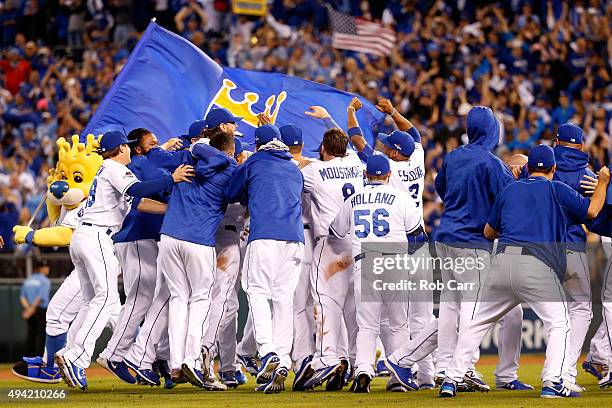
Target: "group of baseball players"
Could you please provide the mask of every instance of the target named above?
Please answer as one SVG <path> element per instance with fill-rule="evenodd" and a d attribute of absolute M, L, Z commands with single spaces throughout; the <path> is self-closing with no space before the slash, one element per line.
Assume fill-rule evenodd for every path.
<path fill-rule="evenodd" d="M 190 125 L 188 135 L 159 145 L 156 136 L 145 128 L 133 129 L 128 135 L 112 130 L 101 136 L 99 152 L 104 159 L 86 200 L 59 222 L 73 230 L 70 253 L 75 269 L 56 293 L 48 314 L 46 356 L 25 361 L 39 371 L 30 375 L 46 382 L 57 382 L 61 376 L 68 386 L 85 389 L 96 342 L 107 325 L 113 329 L 112 337 L 96 361 L 124 382 L 171 387 L 188 382 L 203 389 L 220 391 L 247 383 L 243 369 L 256 378 L 258 392 L 283 392 L 290 370 L 294 370 L 293 392 L 322 387 L 333 392 L 349 386 L 353 393 L 368 393 L 374 375 L 388 373 L 388 391 L 401 392 L 439 388 L 441 397 L 455 397 L 458 391 L 487 391 L 491 389 L 475 369 L 480 342 L 492 325 L 500 324 L 499 361 L 495 375 L 495 388 L 513 391 L 534 389 L 518 379 L 523 303 L 528 304 L 543 322 L 549 340 L 542 377 L 542 398 L 577 397 L 583 389 L 576 383 L 576 366 L 592 316 L 584 224 L 598 231 L 609 230 L 605 204 L 610 172 L 606 166 L 596 176 L 587 169 L 588 156 L 582 152 L 582 130 L 571 123 L 559 127 L 555 148 L 540 145 L 506 165 L 491 152 L 499 140 L 499 124 L 490 108 L 474 106 L 467 116 L 468 143 L 447 154 L 434 184 L 445 207 L 433 245 L 424 230 L 422 197 L 425 174 L 425 154 L 418 130 L 383 98 L 376 107 L 391 116 L 399 130 L 379 135 L 376 147 L 366 142 L 356 117 L 362 103 L 355 97 L 347 107 L 348 129 L 344 132 L 321 106 L 311 107 L 305 114 L 326 124 L 316 161 L 303 155 L 303 129 L 291 124 L 277 128 L 265 114 L 259 114 L 260 125 L 255 131 L 255 153 L 246 150 L 237 134 L 240 119 L 224 108 L 212 108 L 204 118 Z M 444 259 L 478 258 L 485 266 L 461 272 L 445 265 L 441 269 L 443 283 L 438 318 L 434 315 L 433 290 L 372 290 L 372 260 L 406 254 L 412 257 L 431 257 L 433 252 Z M 612 385 L 609 370 L 612 313 L 609 302 L 604 304 L 604 322 L 592 342 L 594 353 L 582 366 L 600 379 L 601 387 Z M 241 342 L 236 342 L 239 288 L 246 293 L 249 314 Z M 433 269 L 423 265 L 405 276 L 414 281 L 433 281 Z M 120 305 L 117 276 L 121 273 L 126 300 Z M 213 366 L 218 357 L 218 377 Z"/>

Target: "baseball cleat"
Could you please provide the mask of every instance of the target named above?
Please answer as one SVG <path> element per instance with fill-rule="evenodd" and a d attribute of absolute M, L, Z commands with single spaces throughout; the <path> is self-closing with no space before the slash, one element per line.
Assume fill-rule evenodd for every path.
<path fill-rule="evenodd" d="M 468 385 L 465 381 L 461 381 L 456 384 L 456 390 L 458 393 L 471 392 L 475 392 L 476 390 Z"/>
<path fill-rule="evenodd" d="M 160 379 L 159 375 L 150 369 L 143 369 L 138 366 L 130 361 L 124 358 L 123 363 L 127 367 L 135 372 L 139 376 L 140 380 L 145 384 L 142 385 L 160 386 Z"/>
<path fill-rule="evenodd" d="M 239 362 L 245 369 L 248 373 L 254 376 L 258 375 L 259 367 L 257 361 L 254 357 L 250 356 L 237 355 L 237 358 Z"/>
<path fill-rule="evenodd" d="M 305 390 L 304 386 L 305 382 L 309 380 L 314 375 L 314 371 L 312 368 L 312 356 L 308 356 L 303 359 L 299 369 L 295 373 L 294 381 L 292 387 L 292 391 L 303 391 Z"/>
<path fill-rule="evenodd" d="M 31 358 L 27 357 L 23 357 L 23 360 L 15 364 L 12 368 L 12 373 L 19 378 L 29 381 L 40 383 L 60 383 L 62 380 L 59 368 L 55 367 L 47 367 L 44 363 L 41 357 L 35 357 Z"/>
<path fill-rule="evenodd" d="M 612 387 L 612 375 L 610 371 L 608 371 L 608 372 L 598 383 L 599 387 L 603 389 L 604 388 Z"/>
<path fill-rule="evenodd" d="M 605 364 L 588 361 L 585 360 L 582 364 L 584 371 L 594 376 L 599 380 L 601 380 L 607 374 L 608 370 L 608 366 Z"/>
<path fill-rule="evenodd" d="M 123 362 L 114 362 L 106 359 L 100 356 L 96 361 L 103 367 L 113 374 L 118 378 L 123 381 L 129 384 L 135 384 L 136 380 L 130 373 L 127 365 Z"/>
<path fill-rule="evenodd" d="M 441 386 L 444 381 L 446 377 L 445 375 L 445 371 L 440 371 L 435 374 L 434 379 L 435 384 L 437 387 Z"/>
<path fill-rule="evenodd" d="M 385 363 L 385 359 L 379 359 L 376 364 L 376 376 L 379 377 L 383 377 L 390 376 L 390 371 L 386 368 Z"/>
<path fill-rule="evenodd" d="M 274 371 L 272 378 L 269 383 L 266 384 L 263 390 L 265 394 L 279 393 L 285 390 L 284 382 L 288 376 L 288 369 L 282 367 Z"/>
<path fill-rule="evenodd" d="M 453 380 L 447 379 L 446 378 L 441 385 L 439 393 L 439 397 L 442 398 L 452 398 L 456 397 L 457 391 L 457 385 Z"/>
<path fill-rule="evenodd" d="M 200 388 L 204 388 L 204 379 L 202 375 L 202 371 L 183 363 L 182 366 L 182 371 L 185 376 L 190 383 L 195 386 Z"/>
<path fill-rule="evenodd" d="M 59 368 L 61 377 L 67 386 L 74 389 L 75 386 L 69 373 L 68 372 L 68 366 L 67 368 L 68 363 L 62 355 L 55 353 L 54 359 L 55 365 Z"/>
<path fill-rule="evenodd" d="M 585 392 L 586 390 L 587 389 L 574 382 L 567 380 L 563 380 L 563 385 L 567 388 L 574 392 L 579 393 Z"/>
<path fill-rule="evenodd" d="M 397 382 L 409 390 L 416 391 L 414 390 L 419 390 L 419 386 L 414 380 L 412 372 L 410 368 L 402 367 L 392 362 L 388 359 L 386 359 L 385 364 L 391 374 L 395 376 Z"/>
<path fill-rule="evenodd" d="M 392 377 L 387 383 L 385 388 L 387 391 L 394 392 L 408 392 L 409 390 L 407 389 L 402 385 L 392 376 Z"/>
<path fill-rule="evenodd" d="M 482 378 L 482 376 L 479 372 L 475 371 L 469 371 L 464 375 L 464 380 L 467 385 L 473 389 L 477 391 L 486 392 L 490 391 L 490 387 L 486 384 Z"/>
<path fill-rule="evenodd" d="M 257 374 L 257 379 L 258 383 L 265 378 L 271 379 L 273 373 L 279 364 L 280 360 L 276 353 L 271 352 L 265 355 L 261 360 L 261 366 Z"/>
<path fill-rule="evenodd" d="M 565 387 L 563 381 L 556 383 L 550 382 L 552 381 L 543 382 L 543 386 L 541 392 L 541 398 L 563 398 L 580 397 L 581 394 L 570 390 L 569 388 Z"/>
<path fill-rule="evenodd" d="M 370 389 L 371 377 L 366 373 L 359 373 L 355 379 L 351 388 L 352 393 L 370 393 Z"/>
<path fill-rule="evenodd" d="M 171 372 L 171 380 L 175 385 L 179 384 L 186 383 L 189 381 L 183 372 L 182 369 L 172 369 Z"/>
<path fill-rule="evenodd" d="M 202 347 L 201 351 L 202 359 L 202 374 L 203 378 L 208 378 L 211 374 L 215 374 L 210 372 L 211 362 L 211 354 L 210 350 L 206 347 Z"/>
<path fill-rule="evenodd" d="M 515 391 L 534 390 L 534 387 L 528 384 L 524 383 L 517 379 L 513 381 L 500 386 L 496 386 L 497 391 L 498 390 L 508 390 Z"/>
<path fill-rule="evenodd" d="M 419 384 L 419 390 L 431 390 L 435 388 L 435 384 L 429 383 L 421 383 L 423 384 Z"/>
<path fill-rule="evenodd" d="M 212 376 L 208 378 L 204 381 L 204 383 L 203 388 L 207 390 L 208 391 L 226 391 L 228 388 L 225 384 L 221 383 L 216 377 Z"/>
<path fill-rule="evenodd" d="M 246 376 L 242 371 L 243 370 L 239 369 L 235 371 L 235 378 L 239 385 L 242 385 L 247 384 L 248 380 Z"/>
<path fill-rule="evenodd" d="M 341 369 L 341 363 L 332 366 L 324 367 L 315 371 L 313 375 L 309 380 L 304 383 L 304 389 L 308 390 L 322 385 L 326 381 L 332 377 L 336 372 L 336 371 Z"/>
<path fill-rule="evenodd" d="M 342 359 L 340 363 L 340 369 L 336 371 L 332 377 L 327 381 L 326 387 L 326 391 L 340 391 L 344 387 L 351 375 L 350 370 L 350 364 L 348 360 Z"/>
<path fill-rule="evenodd" d="M 153 362 L 152 367 L 154 373 L 160 377 L 164 377 L 164 389 L 173 389 L 177 384 L 172 381 L 170 369 L 167 361 L 159 359 Z"/>
<path fill-rule="evenodd" d="M 237 388 L 239 384 L 236 378 L 234 370 L 229 372 L 220 372 L 219 375 L 220 380 L 226 387 L 231 388 Z"/>

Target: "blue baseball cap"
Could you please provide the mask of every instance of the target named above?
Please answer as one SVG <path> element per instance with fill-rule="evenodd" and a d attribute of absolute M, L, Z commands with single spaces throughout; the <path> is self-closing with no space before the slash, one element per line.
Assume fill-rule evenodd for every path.
<path fill-rule="evenodd" d="M 233 115 L 228 109 L 222 108 L 212 108 L 208 113 L 205 119 L 205 123 L 207 128 L 213 128 L 218 126 L 224 123 L 234 123 L 239 121 L 243 119 L 242 117 L 238 117 Z"/>
<path fill-rule="evenodd" d="M 389 160 L 387 156 L 383 154 L 377 154 L 370 156 L 367 160 L 366 169 L 367 175 L 384 175 L 390 173 L 390 165 Z"/>
<path fill-rule="evenodd" d="M 234 138 L 235 148 L 234 156 L 235 158 L 241 153 L 246 150 L 248 150 L 249 144 L 247 143 L 242 142 L 239 138 Z"/>
<path fill-rule="evenodd" d="M 402 154 L 406 156 L 411 156 L 415 149 L 415 144 L 414 140 L 411 135 L 407 133 L 402 131 L 397 130 L 388 135 L 384 133 L 379 133 L 378 138 L 383 144 L 389 148 L 397 151 Z"/>
<path fill-rule="evenodd" d="M 189 138 L 196 138 L 200 137 L 200 135 L 203 129 L 206 128 L 206 121 L 204 120 L 197 120 L 191 124 L 189 128 L 188 133 Z"/>
<path fill-rule="evenodd" d="M 577 144 L 582 144 L 583 140 L 583 130 L 579 127 L 570 123 L 566 123 L 559 126 L 557 134 L 557 139 L 565 142 Z"/>
<path fill-rule="evenodd" d="M 270 124 L 266 124 L 259 127 L 255 130 L 255 145 L 263 145 L 268 143 L 273 140 L 277 140 L 282 141 L 281 135 L 279 129 L 274 125 Z"/>
<path fill-rule="evenodd" d="M 288 124 L 290 125 L 285 125 L 279 128 L 279 129 L 283 143 L 289 146 L 294 146 L 303 145 L 303 140 L 302 133 L 302 129 L 292 124 Z"/>
<path fill-rule="evenodd" d="M 531 168 L 540 168 L 542 169 L 550 167 L 556 164 L 554 150 L 549 146 L 540 144 L 534 147 L 530 151 L 528 157 L 528 166 Z"/>
<path fill-rule="evenodd" d="M 124 144 L 128 144 L 137 142 L 137 140 L 128 140 L 126 135 L 119 131 L 108 131 L 103 134 L 100 144 L 99 151 L 102 153 L 107 152 L 114 149 L 119 146 Z"/>

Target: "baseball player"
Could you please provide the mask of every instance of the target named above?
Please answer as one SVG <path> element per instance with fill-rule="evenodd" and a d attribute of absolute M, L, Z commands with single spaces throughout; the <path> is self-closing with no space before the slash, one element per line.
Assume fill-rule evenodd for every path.
<path fill-rule="evenodd" d="M 311 367 L 311 363 L 315 348 L 314 341 L 314 313 L 311 295 L 310 274 L 314 244 L 314 239 L 312 231 L 311 196 L 307 193 L 302 193 L 302 219 L 304 227 L 304 256 L 302 260 L 300 278 L 295 292 L 294 303 L 294 323 L 292 357 L 294 368 L 295 376 L 292 388 L 295 391 L 304 391 L 304 381 L 311 377 L 314 372 Z M 283 126 L 279 129 L 283 143 L 287 145 L 295 163 L 300 169 L 311 163 L 312 159 L 304 157 L 302 153 L 304 144 L 301 129 L 293 124 Z"/>
<path fill-rule="evenodd" d="M 114 238 L 115 251 L 121 267 L 126 298 L 113 334 L 106 347 L 97 359 L 98 363 L 122 380 L 133 385 L 137 380 L 129 373 L 128 366 L 123 362 L 123 358 L 131 346 L 138 331 L 139 327 L 151 305 L 154 295 L 157 276 L 157 267 L 156 262 L 158 250 L 157 242 L 164 215 L 142 213 L 138 210 L 136 202 L 126 217 L 121 229 Z M 146 153 L 157 144 L 157 137 L 147 129 L 139 128 L 131 131 L 127 137 L 131 142 L 131 161 L 127 166 L 140 181 L 162 179 L 167 173 L 153 166 L 147 158 Z M 167 201 L 169 189 L 154 197 L 159 202 Z"/>
<path fill-rule="evenodd" d="M 389 135 L 379 133 L 379 139 L 382 143 L 384 153 L 390 158 L 391 173 L 389 184 L 393 187 L 407 193 L 421 212 L 423 207 L 422 200 L 425 172 L 424 160 L 425 156 L 418 130 L 406 119 L 394 109 L 388 99 L 381 99 L 377 105 L 378 109 L 390 115 L 401 130 L 393 132 Z M 433 314 L 433 291 L 414 291 L 414 295 L 410 297 L 408 310 L 411 336 L 417 336 L 435 318 Z M 356 111 L 361 108 L 361 103 L 358 98 L 353 98 L 348 109 L 348 132 L 353 144 L 360 154 L 363 161 L 375 154 L 371 146 L 369 146 L 363 136 L 356 117 Z M 423 389 L 434 387 L 434 369 L 432 356 L 428 355 L 424 361 L 419 362 L 418 381 Z M 422 228 L 420 233 L 408 237 L 416 246 L 413 256 L 425 259 L 430 257 L 429 248 L 426 244 L 428 239 Z M 433 281 L 433 272 L 424 261 L 422 266 L 413 271 L 411 278 L 415 281 Z M 393 388 L 393 379 L 390 380 L 388 388 Z M 383 329 L 383 336 L 387 331 Z"/>
<path fill-rule="evenodd" d="M 387 244 L 383 250 L 399 248 L 399 253 L 408 253 L 406 236 L 422 229 L 422 212 L 409 197 L 408 193 L 394 188 L 388 185 L 392 173 L 388 158 L 384 155 L 372 155 L 367 160 L 366 174 L 368 182 L 365 187 L 348 198 L 328 229 L 337 237 L 345 237 L 350 234 L 355 262 L 354 286 L 356 303 L 358 330 L 356 346 L 355 379 L 351 390 L 356 393 L 369 392 L 370 383 L 374 375 L 374 364 L 376 357 L 376 340 L 380 333 L 380 328 L 383 317 L 388 321 L 390 336 L 386 345 L 386 350 L 392 350 L 400 346 L 409 336 L 406 291 L 380 291 L 372 287 L 374 274 L 370 271 L 362 269 L 366 258 L 385 256 L 383 254 L 366 250 L 363 245 L 369 243 Z"/>
<path fill-rule="evenodd" d="M 295 289 L 299 279 L 304 240 L 301 216 L 301 196 L 304 182 L 300 171 L 291 161 L 287 146 L 282 143 L 279 130 L 273 125 L 267 124 L 257 128 L 255 134 L 256 151 L 242 166 L 238 167 L 226 191 L 229 202 L 240 202 L 247 205 L 250 216 L 249 236 L 242 273 L 242 286 L 246 293 L 253 321 L 255 338 L 261 361 L 258 377 L 272 374 L 271 380 L 256 389 L 268 393 L 282 392 L 291 363 L 290 354 L 293 336 L 293 301 Z"/>
<path fill-rule="evenodd" d="M 327 381 L 326 390 L 339 390 L 345 385 L 350 363 L 354 362 L 355 344 L 357 331 L 354 300 L 353 281 L 353 260 L 350 240 L 329 236 L 328 230 L 329 226 L 347 198 L 362 188 L 364 184 L 362 162 L 355 153 L 347 154 L 348 136 L 338 128 L 332 128 L 325 132 L 320 148 L 321 161 L 312 162 L 302 169 L 304 176 L 304 190 L 311 195 L 312 226 L 316 241 L 311 272 L 311 284 L 315 311 L 316 331 L 316 346 L 312 367 L 316 372 L 303 386 L 307 389 L 321 385 Z M 344 335 L 345 325 L 348 336 Z"/>
<path fill-rule="evenodd" d="M 173 174 L 160 179 L 141 183 L 126 166 L 130 161 L 129 142 L 124 134 L 116 131 L 109 131 L 104 134 L 100 142 L 100 152 L 104 160 L 93 182 L 79 226 L 73 234 L 70 245 L 71 258 L 79 277 L 85 312 L 85 316 L 72 341 L 55 354 L 55 361 L 65 382 L 71 387 L 78 387 L 84 390 L 87 386 L 85 370 L 90 364 L 95 343 L 109 319 L 114 308 L 119 301 L 117 289 L 118 261 L 114 253 L 112 237 L 119 230 L 124 219 L 130 209 L 132 197 L 143 197 L 160 192 L 173 183 L 187 180 L 192 171 L 190 167 L 182 167 Z"/>
<path fill-rule="evenodd" d="M 210 321 L 211 291 L 216 273 L 215 233 L 224 215 L 227 203 L 223 191 L 235 168 L 233 136 L 213 129 L 210 136 L 210 146 L 199 142 L 200 153 L 193 151 L 197 159 L 193 160 L 196 176 L 192 184 L 179 184 L 173 189 L 161 229 L 160 249 L 158 259 L 158 264 L 167 283 L 170 294 L 169 311 L 170 316 L 183 316 L 187 318 L 169 319 L 168 328 L 170 347 L 170 366 L 173 378 L 179 378 L 182 374 L 195 386 L 204 388 L 209 375 L 211 353 L 207 350 L 201 351 L 202 339 L 207 330 Z"/>
<path fill-rule="evenodd" d="M 603 207 L 611 173 L 605 167 L 600 173 L 599 184 L 590 201 L 563 183 L 552 180 L 556 169 L 554 152 L 549 146 L 539 145 L 530 150 L 528 161 L 530 178 L 509 185 L 498 196 L 488 217 L 484 233 L 490 239 L 498 238 L 498 252 L 491 264 L 491 268 L 478 295 L 473 317 L 462 326 L 453 359 L 440 390 L 440 397 L 454 397 L 456 393 L 456 383 L 462 380 L 473 357 L 473 351 L 480 343 L 487 330 L 502 316 L 521 302 L 526 302 L 542 320 L 549 338 L 555 340 L 548 343 L 543 371 L 541 396 L 545 398 L 576 397 L 581 396 L 564 385 L 563 375 L 566 371 L 568 362 L 566 358 L 570 344 L 569 336 L 571 325 L 565 297 L 561 285 L 566 270 L 565 243 L 569 224 L 579 224 L 596 217 Z"/>
<path fill-rule="evenodd" d="M 467 257 L 484 263 L 484 270 L 475 268 L 459 273 L 452 269 L 442 268 L 442 277 L 445 287 L 441 293 L 439 320 L 438 347 L 436 382 L 442 381 L 445 370 L 452 358 L 457 341 L 457 333 L 473 313 L 475 294 L 479 291 L 477 286 L 463 286 L 474 290 L 449 290 L 447 283 L 452 280 L 464 283 L 476 283 L 485 272 L 493 242 L 482 235 L 486 217 L 495 198 L 503 188 L 516 181 L 504 163 L 491 152 L 499 140 L 499 124 L 490 108 L 477 106 L 471 109 L 467 116 L 467 131 L 469 143 L 447 154 L 435 181 L 436 189 L 445 206 L 435 238 L 438 258 L 464 261 Z M 520 352 L 521 331 L 503 330 L 500 342 L 506 349 L 502 355 L 516 358 Z M 498 387 L 511 390 L 532 389 L 529 385 L 521 383 L 516 376 L 516 370 L 512 369 L 506 374 L 496 371 Z M 479 390 L 489 390 L 488 386 L 471 365 L 466 374 L 465 381 L 467 385 Z M 507 326 L 521 328 L 522 312 L 519 305 L 505 317 L 515 323 Z M 499 361 L 504 367 L 515 368 L 516 362 Z M 478 360 L 478 353 L 474 353 L 473 364 Z"/>

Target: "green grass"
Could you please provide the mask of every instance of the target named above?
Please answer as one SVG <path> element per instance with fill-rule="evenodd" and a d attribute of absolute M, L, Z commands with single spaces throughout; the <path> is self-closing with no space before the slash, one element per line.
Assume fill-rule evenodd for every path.
<path fill-rule="evenodd" d="M 598 408 L 607 408 L 612 401 L 612 389 L 600 390 L 597 386 L 595 378 L 585 373 L 580 373 L 578 381 L 589 389 L 582 398 L 546 400 L 539 398 L 539 375 L 542 365 L 530 363 L 521 364 L 520 379 L 536 386 L 536 391 L 492 391 L 488 393 L 463 393 L 453 400 L 444 400 L 437 398 L 437 390 L 405 393 L 391 393 L 384 390 L 386 379 L 382 378 L 375 379 L 371 394 L 353 394 L 347 391 L 329 393 L 319 390 L 303 393 L 295 393 L 288 391 L 273 395 L 265 395 L 253 392 L 254 382 L 249 376 L 249 383 L 234 390 L 223 392 L 207 392 L 188 385 L 181 385 L 173 390 L 169 390 L 124 384 L 109 376 L 92 376 L 88 379 L 89 387 L 87 391 L 71 390 L 65 402 L 54 402 L 53 405 L 61 404 L 66 406 L 90 408 L 95 407 L 141 407 L 145 406 L 168 407 L 188 407 L 192 406 L 221 408 L 284 407 L 301 407 L 344 408 L 401 406 L 412 407 L 491 407 L 506 406 L 515 407 L 564 406 Z M 0 396 L 0 406 L 8 406 L 6 395 L 8 388 L 28 388 L 67 389 L 63 384 L 51 385 L 41 385 L 10 378 L 7 374 L 10 368 L 2 365 L 0 373 L 0 389 L 4 395 Z M 478 369 L 482 371 L 489 384 L 493 384 L 493 374 L 494 366 L 489 364 L 480 364 Z M 23 401 L 22 405 L 32 405 L 32 401 Z"/>

